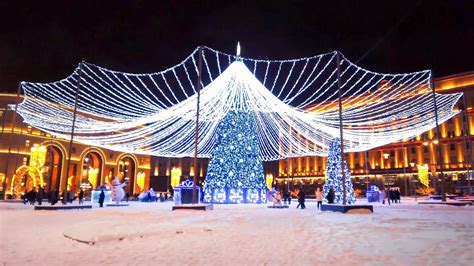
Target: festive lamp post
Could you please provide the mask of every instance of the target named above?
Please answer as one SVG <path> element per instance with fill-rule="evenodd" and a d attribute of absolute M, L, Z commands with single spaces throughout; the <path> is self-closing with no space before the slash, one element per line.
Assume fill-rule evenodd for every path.
<path fill-rule="evenodd" d="M 388 166 L 387 168 L 388 163 L 389 153 L 383 153 L 384 161 L 384 169 L 385 167 L 386 176 L 388 176 Z M 386 185 L 385 182 L 386 184 L 386 179 L 384 175 L 383 182 L 384 186 Z"/>
<path fill-rule="evenodd" d="M 202 46 L 199 46 L 198 53 L 199 53 L 198 62 L 198 78 L 196 84 L 197 82 L 196 88 L 197 86 L 197 97 L 196 118 L 195 137 L 194 158 L 194 171 L 193 182 L 192 203 L 196 205 L 196 194 L 197 172 L 197 164 L 198 160 L 197 157 L 198 153 L 199 125 L 200 93 L 201 80 L 202 68 Z"/>

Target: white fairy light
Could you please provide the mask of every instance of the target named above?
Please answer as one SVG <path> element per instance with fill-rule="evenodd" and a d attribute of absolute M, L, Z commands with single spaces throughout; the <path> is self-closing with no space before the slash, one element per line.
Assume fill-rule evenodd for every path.
<path fill-rule="evenodd" d="M 209 157 L 215 145 L 216 128 L 230 110 L 241 110 L 254 113 L 260 156 L 264 161 L 303 156 L 326 156 L 328 144 L 333 138 L 339 136 L 339 120 L 337 102 L 336 52 L 293 60 L 258 60 L 241 57 L 238 42 L 236 57 L 205 47 L 203 55 L 203 75 L 200 106 L 198 157 Z M 120 151 L 170 157 L 194 156 L 194 139 L 196 95 L 195 81 L 198 73 L 196 48 L 193 53 L 177 65 L 160 72 L 144 74 L 133 74 L 110 70 L 88 63 L 82 63 L 81 83 L 75 128 L 75 141 Z M 434 127 L 435 122 L 430 84 L 431 72 L 427 71 L 399 74 L 384 74 L 366 70 L 357 66 L 342 56 L 340 65 L 343 95 L 343 119 L 345 151 L 350 152 L 362 151 L 403 139 L 413 137 Z M 21 83 L 25 93 L 24 101 L 18 106 L 18 113 L 23 116 L 26 122 L 44 131 L 59 137 L 69 138 L 74 100 L 79 73 L 77 68 L 71 75 L 60 81 L 49 83 Z M 440 124 L 455 115 L 454 106 L 462 95 L 458 94 L 437 94 L 438 115 Z"/>

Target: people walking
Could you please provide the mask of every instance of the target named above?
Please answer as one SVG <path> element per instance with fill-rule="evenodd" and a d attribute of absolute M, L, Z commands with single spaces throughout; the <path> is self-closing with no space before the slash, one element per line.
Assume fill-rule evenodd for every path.
<path fill-rule="evenodd" d="M 102 209 L 103 205 L 105 198 L 105 194 L 103 189 L 102 189 L 100 194 L 99 197 L 99 204 Z"/>
<path fill-rule="evenodd" d="M 317 203 L 317 208 L 319 211 L 322 204 L 322 194 L 323 194 L 320 188 L 318 186 L 315 192 L 316 199 Z"/>
<path fill-rule="evenodd" d="M 83 189 L 80 189 L 78 197 L 79 201 L 79 204 L 83 204 L 84 193 Z"/>
<path fill-rule="evenodd" d="M 391 201 L 390 189 L 388 187 L 388 186 L 384 188 L 384 199 L 382 203 L 385 204 L 385 201 L 389 202 L 388 203 L 388 205 L 392 205 L 391 204 L 390 200 Z"/>
<path fill-rule="evenodd" d="M 331 186 L 326 197 L 327 200 L 329 204 L 334 204 L 335 194 L 334 188 Z"/>
<path fill-rule="evenodd" d="M 38 203 L 38 205 L 42 205 L 43 196 L 43 192 L 44 192 L 43 188 L 39 187 L 38 190 L 38 192 L 36 194 L 36 200 Z"/>
<path fill-rule="evenodd" d="M 300 205 L 302 210 L 306 208 L 305 205 L 305 194 L 303 189 L 302 187 L 299 191 L 298 195 L 298 199 L 299 205 L 298 203 L 297 209 Z"/>

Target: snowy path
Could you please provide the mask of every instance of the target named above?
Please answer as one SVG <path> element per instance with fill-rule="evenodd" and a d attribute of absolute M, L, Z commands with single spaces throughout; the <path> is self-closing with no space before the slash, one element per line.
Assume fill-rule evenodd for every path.
<path fill-rule="evenodd" d="M 296 205 L 292 204 L 290 209 L 268 209 L 262 205 L 215 205 L 214 211 L 206 212 L 187 211 L 171 212 L 171 203 L 131 203 L 131 207 L 64 211 L 32 211 L 32 207 L 21 204 L 0 203 L 0 264 L 15 264 L 83 265 L 100 264 L 107 265 L 116 264 L 135 265 L 145 263 L 177 265 L 181 264 L 242 265 L 270 264 L 285 265 L 312 265 L 316 264 L 357 265 L 474 265 L 474 207 L 416 205 L 411 201 L 404 200 L 403 204 L 388 206 L 375 204 L 375 214 L 344 214 L 316 211 L 314 203 L 309 202 L 306 210 L 295 209 Z M 64 235 L 81 241 L 95 243 L 90 245 L 68 239 Z"/>

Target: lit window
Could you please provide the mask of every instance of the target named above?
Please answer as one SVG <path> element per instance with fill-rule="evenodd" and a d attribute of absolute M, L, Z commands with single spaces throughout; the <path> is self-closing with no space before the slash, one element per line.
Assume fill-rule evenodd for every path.
<path fill-rule="evenodd" d="M 25 143 L 25 147 L 30 147 L 30 140 L 26 140 Z"/>

